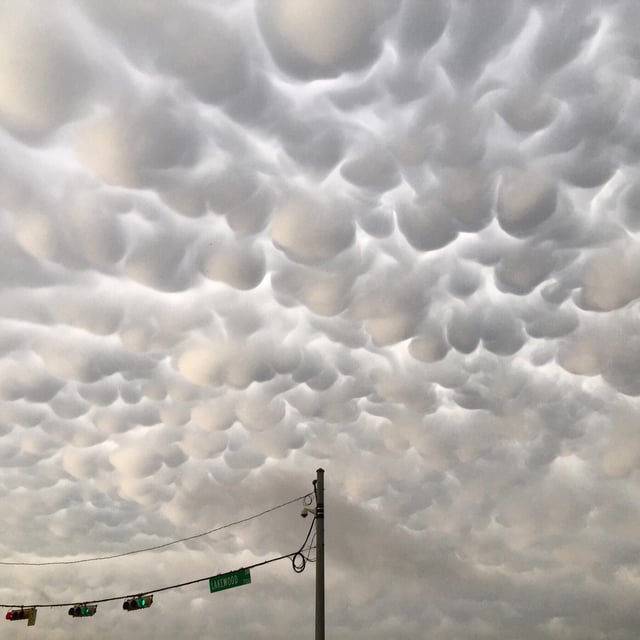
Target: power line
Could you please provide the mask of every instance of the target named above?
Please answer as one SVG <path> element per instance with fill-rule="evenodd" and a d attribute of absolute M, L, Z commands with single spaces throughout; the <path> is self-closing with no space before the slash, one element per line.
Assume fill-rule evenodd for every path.
<path fill-rule="evenodd" d="M 0 608 L 7 608 L 11 609 L 20 608 L 48 608 L 67 607 L 76 605 L 81 602 L 86 603 L 97 604 L 153 594 L 160 592 L 176 589 L 207 581 L 222 574 L 216 574 L 216 576 L 209 576 L 167 586 L 153 589 L 149 589 L 132 594 L 128 594 L 119 596 L 114 596 L 98 599 L 86 599 L 63 603 L 55 603 L 33 604 L 26 605 L 22 604 L 4 604 L 0 603 Z M 243 567 L 238 570 L 251 569 L 263 566 L 287 558 L 291 559 L 301 551 L 297 551 L 291 553 L 272 558 Z"/>
<path fill-rule="evenodd" d="M 321 549 L 321 545 L 314 545 L 315 536 L 312 532 L 320 517 L 320 504 L 314 480 L 314 491 L 234 522 L 194 535 L 160 545 L 109 556 L 99 556 L 72 561 L 65 561 L 38 563 L 1 562 L 0 564 L 27 565 L 69 564 L 120 557 L 166 547 L 171 545 L 201 537 L 234 525 L 246 522 L 301 500 L 307 505 L 312 504 L 314 497 L 318 506 L 314 509 L 304 508 L 302 515 L 313 512 L 314 518 L 302 544 L 296 551 L 251 564 L 234 571 L 214 575 L 129 594 L 96 599 L 86 599 L 63 603 L 53 602 L 27 605 L 21 604 L 8 604 L 0 603 L 0 608 L 11 609 L 6 617 L 10 620 L 21 620 L 28 619 L 28 626 L 35 624 L 37 608 L 48 608 L 71 607 L 68 614 L 75 617 L 90 616 L 94 615 L 98 604 L 120 600 L 124 600 L 123 608 L 127 610 L 149 607 L 153 601 L 153 594 L 183 587 L 210 580 L 210 591 L 215 591 L 238 585 L 238 574 L 242 575 L 239 584 L 251 583 L 249 570 L 285 559 L 290 559 L 294 572 L 299 573 L 304 571 L 307 561 L 312 561 L 311 556 L 312 549 Z M 227 582 L 235 580 L 235 584 Z"/>
<path fill-rule="evenodd" d="M 68 565 L 113 559 L 160 549 L 206 536 L 224 529 L 244 523 L 260 517 L 301 500 L 306 501 L 314 494 L 308 493 L 250 516 L 203 532 L 165 543 L 144 548 L 110 555 L 85 558 L 73 560 L 61 561 L 31 562 L 22 562 L 0 561 L 0 565 L 5 566 L 35 566 Z M 96 602 L 102 602 L 105 600 L 95 601 Z M 5 606 L 0 604 L 0 607 Z M 283 557 L 289 557 L 289 555 Z"/>
<path fill-rule="evenodd" d="M 311 534 L 314 529 L 314 525 L 316 521 L 316 517 L 314 516 L 304 541 L 298 551 L 291 556 L 293 570 L 297 573 L 302 573 L 306 567 L 307 561 L 312 561 L 310 557 L 310 552 L 313 547 L 313 542 L 315 537 L 315 533 L 310 542 L 309 541 Z M 310 546 L 306 550 L 307 554 L 304 553 L 308 541 Z"/>

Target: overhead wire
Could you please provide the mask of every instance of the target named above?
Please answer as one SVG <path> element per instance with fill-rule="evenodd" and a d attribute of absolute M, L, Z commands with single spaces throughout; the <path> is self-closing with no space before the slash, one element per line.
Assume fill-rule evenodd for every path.
<path fill-rule="evenodd" d="M 303 572 L 306 566 L 306 562 L 309 561 L 308 551 L 306 557 L 304 553 L 305 548 L 310 537 L 316 521 L 316 517 L 314 516 L 304 541 L 298 551 L 291 555 L 291 559 L 293 570 L 297 573 Z"/>
<path fill-rule="evenodd" d="M 49 603 L 31 604 L 27 605 L 23 604 L 8 604 L 0 603 L 0 608 L 16 609 L 39 608 L 53 608 L 74 606 L 80 604 L 97 604 L 121 600 L 149 595 L 165 591 L 181 588 L 209 580 L 218 576 L 234 572 L 223 572 L 225 573 L 209 576 L 167 586 L 152 589 L 148 589 L 131 594 L 95 599 L 86 599 L 63 603 Z M 272 558 L 243 567 L 237 570 L 247 569 L 247 570 L 259 567 L 281 560 L 293 557 L 297 552 L 291 553 Z"/>
<path fill-rule="evenodd" d="M 207 536 L 225 529 L 248 522 L 301 500 L 306 504 L 312 493 L 308 493 L 247 517 L 225 524 L 203 532 L 168 542 L 143 548 L 115 554 L 70 560 L 32 562 L 12 561 L 0 561 L 0 566 L 38 566 L 67 565 L 109 560 L 161 549 L 174 545 Z"/>
<path fill-rule="evenodd" d="M 130 594 L 93 599 L 84 599 L 71 602 L 57 602 L 28 604 L 12 604 L 0 603 L 0 608 L 17 609 L 72 607 L 81 604 L 97 604 L 146 596 L 157 593 L 181 588 L 209 580 L 235 571 L 209 576 L 152 589 L 147 589 Z M 315 537 L 312 533 L 316 519 L 315 515 L 304 540 L 298 551 L 271 558 L 245 566 L 236 571 L 247 570 L 259 567 L 285 559 L 291 559 L 293 570 L 297 573 L 303 572 L 307 561 L 311 561 L 309 554 L 315 548 L 313 544 Z M 209 531 L 161 545 L 116 555 L 116 557 L 164 547 L 184 541 L 204 536 L 214 532 L 255 518 L 303 499 L 305 505 L 311 504 L 313 493 L 309 493 L 248 517 Z M 104 556 L 79 560 L 86 561 L 104 559 L 111 557 Z M 62 564 L 60 563 L 41 563 L 45 564 Z M 63 562 L 68 565 L 73 562 Z"/>

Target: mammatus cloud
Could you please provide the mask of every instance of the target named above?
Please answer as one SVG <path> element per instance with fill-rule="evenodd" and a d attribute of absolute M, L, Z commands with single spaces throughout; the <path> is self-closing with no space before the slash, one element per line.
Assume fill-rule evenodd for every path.
<path fill-rule="evenodd" d="M 327 630 L 334 638 L 635 638 L 637 634 L 639 387 L 638 301 L 640 296 L 637 45 L 640 11 L 633 1 L 502 2 L 281 0 L 237 2 L 63 0 L 53 9 L 32 1 L 0 7 L 0 496 L 2 561 L 42 563 L 109 555 L 156 546 L 244 518 L 309 491 L 316 467 L 327 471 Z M 309 527 L 294 505 L 167 549 L 88 564 L 2 567 L 0 603 L 78 602 L 153 589 L 245 566 L 298 549 Z M 127 632 L 142 638 L 197 637 L 231 629 L 238 638 L 280 638 L 313 631 L 313 566 L 299 576 L 284 561 L 257 568 L 251 586 L 213 596 L 204 584 L 158 593 L 152 611 L 130 614 L 106 602 L 89 623 L 96 639 Z M 73 620 L 57 608 L 41 610 L 38 623 L 53 639 L 67 637 Z"/>
<path fill-rule="evenodd" d="M 284 71 L 305 80 L 338 76 L 346 72 L 365 69 L 374 64 L 380 52 L 382 38 L 376 32 L 383 21 L 383 3 L 370 3 L 358 0 L 347 7 L 336 1 L 332 0 L 319 4 L 307 1 L 295 2 L 288 0 L 278 0 L 273 6 L 257 5 L 257 13 L 260 23 L 260 32 L 277 64 Z"/>

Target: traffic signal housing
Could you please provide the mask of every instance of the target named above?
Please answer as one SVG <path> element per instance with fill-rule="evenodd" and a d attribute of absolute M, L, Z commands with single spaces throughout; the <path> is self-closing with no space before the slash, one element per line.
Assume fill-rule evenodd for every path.
<path fill-rule="evenodd" d="M 134 598 L 127 599 L 123 604 L 123 609 L 128 611 L 132 611 L 146 608 L 150 607 L 153 602 L 153 595 L 147 595 L 143 596 L 138 596 Z"/>
<path fill-rule="evenodd" d="M 6 620 L 14 621 L 23 620 L 28 620 L 27 626 L 33 626 L 36 620 L 37 610 L 35 607 L 30 607 L 26 608 L 22 607 L 19 609 L 15 609 L 9 610 L 5 616 Z"/>
<path fill-rule="evenodd" d="M 96 613 L 97 605 L 88 605 L 84 604 L 74 606 L 69 609 L 68 614 L 73 617 L 85 617 L 92 616 Z"/>
<path fill-rule="evenodd" d="M 15 609 L 7 612 L 6 619 L 14 621 L 19 620 L 23 620 L 28 618 L 29 609 Z"/>

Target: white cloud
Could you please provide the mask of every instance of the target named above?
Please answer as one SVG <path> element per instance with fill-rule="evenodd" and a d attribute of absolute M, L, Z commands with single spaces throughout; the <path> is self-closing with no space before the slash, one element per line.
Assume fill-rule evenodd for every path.
<path fill-rule="evenodd" d="M 346 5 L 334 0 L 324 0 L 320 2 L 280 0 L 272 4 L 259 3 L 258 7 L 262 31 L 277 62 L 287 72 L 304 77 L 333 76 L 343 71 L 361 67 L 373 62 L 380 46 L 375 37 L 376 22 L 381 18 L 377 14 L 381 8 L 381 3 L 370 3 L 359 0 Z"/>
<path fill-rule="evenodd" d="M 26 2 L 15 8 L 4 7 L 2 11 L 2 49 L 0 69 L 0 115 L 5 127 L 19 135 L 42 135 L 67 122 L 85 105 L 93 81 L 94 61 L 83 52 L 84 37 L 73 10 L 69 3 L 63 3 L 60 12 L 43 14 L 34 2 Z"/>
<path fill-rule="evenodd" d="M 274 213 L 271 229 L 271 234 L 275 245 L 283 249 L 291 259 L 297 262 L 308 263 L 315 263 L 333 258 L 352 244 L 355 236 L 354 226 L 348 203 L 342 202 L 323 201 L 306 194 L 289 197 Z"/>
<path fill-rule="evenodd" d="M 116 554 L 208 530 L 307 492 L 317 466 L 327 468 L 327 629 L 336 638 L 435 637 L 629 638 L 636 637 L 638 442 L 634 429 L 640 407 L 638 322 L 638 71 L 635 51 L 640 15 L 633 1 L 481 3 L 275 0 L 237 2 L 64 0 L 55 10 L 30 2 L 0 8 L 0 504 L 4 512 L 3 559 L 45 560 Z M 295 506 L 166 550 L 90 565 L 7 568 L 1 602 L 83 600 L 186 581 L 296 550 L 309 527 Z M 313 566 L 300 576 L 280 562 L 255 569 L 251 587 L 203 597 L 204 584 L 159 594 L 151 611 L 124 615 L 117 603 L 103 603 L 90 625 L 97 639 L 126 627 L 143 639 L 210 634 L 212 628 L 233 628 L 238 638 L 289 636 L 313 626 Z M 68 636 L 68 615 L 42 609 L 51 638 Z"/>

